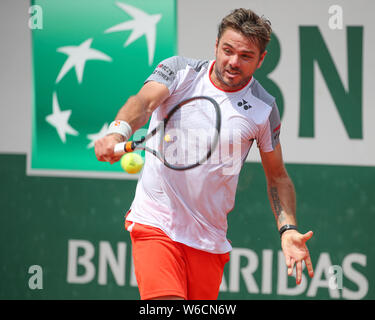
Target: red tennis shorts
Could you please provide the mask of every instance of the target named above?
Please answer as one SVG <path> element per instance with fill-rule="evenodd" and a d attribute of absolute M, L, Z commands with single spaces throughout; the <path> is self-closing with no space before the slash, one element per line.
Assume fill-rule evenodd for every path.
<path fill-rule="evenodd" d="M 224 267 L 229 260 L 229 252 L 224 254 L 215 254 L 192 248 L 181 243 L 172 241 L 163 231 L 157 228 L 137 223 L 126 221 L 124 226 L 130 233 L 132 244 L 132 251 L 136 277 L 140 294 L 142 300 L 152 299 L 164 296 L 179 296 L 186 300 L 212 300 L 217 299 L 222 278 Z"/>

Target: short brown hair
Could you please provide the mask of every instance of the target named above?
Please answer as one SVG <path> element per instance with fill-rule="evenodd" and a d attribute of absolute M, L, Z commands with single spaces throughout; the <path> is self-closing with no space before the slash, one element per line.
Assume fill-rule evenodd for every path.
<path fill-rule="evenodd" d="M 256 14 L 256 13 L 249 9 L 240 8 L 234 10 L 229 14 L 223 18 L 219 26 L 218 30 L 218 34 L 217 38 L 219 40 L 226 29 L 230 28 L 240 32 L 246 37 L 250 39 L 256 44 L 257 44 L 260 50 L 260 54 L 264 52 L 269 41 L 272 33 L 271 22 L 263 16 L 261 17 Z"/>

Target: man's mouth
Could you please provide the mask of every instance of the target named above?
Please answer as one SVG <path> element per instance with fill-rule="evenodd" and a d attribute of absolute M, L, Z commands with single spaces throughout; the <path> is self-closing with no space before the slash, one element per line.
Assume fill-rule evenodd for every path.
<path fill-rule="evenodd" d="M 225 73 L 231 77 L 234 77 L 241 74 L 240 73 L 239 71 L 231 70 L 226 69 L 225 71 L 227 72 Z"/>

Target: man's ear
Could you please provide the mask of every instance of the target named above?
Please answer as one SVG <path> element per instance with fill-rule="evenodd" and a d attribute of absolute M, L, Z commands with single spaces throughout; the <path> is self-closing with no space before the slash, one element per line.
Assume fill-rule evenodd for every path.
<path fill-rule="evenodd" d="M 267 51 L 265 51 L 261 54 L 258 64 L 257 69 L 261 67 L 262 64 L 267 53 Z"/>

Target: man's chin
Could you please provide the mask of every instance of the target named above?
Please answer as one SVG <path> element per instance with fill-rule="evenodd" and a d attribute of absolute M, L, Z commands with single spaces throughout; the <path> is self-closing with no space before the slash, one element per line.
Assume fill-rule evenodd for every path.
<path fill-rule="evenodd" d="M 239 81 L 234 79 L 228 78 L 224 78 L 225 82 L 224 82 L 227 87 L 231 90 L 236 90 L 242 87 L 246 84 L 244 81 Z"/>
<path fill-rule="evenodd" d="M 246 83 L 248 83 L 249 82 L 242 79 L 244 78 L 236 79 L 239 77 L 230 77 L 225 74 L 227 73 L 225 73 L 217 76 L 217 77 L 221 83 L 225 88 L 223 88 L 224 90 L 229 91 L 234 91 L 239 89 L 246 85 Z"/>

